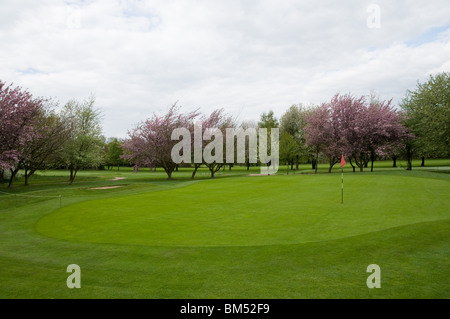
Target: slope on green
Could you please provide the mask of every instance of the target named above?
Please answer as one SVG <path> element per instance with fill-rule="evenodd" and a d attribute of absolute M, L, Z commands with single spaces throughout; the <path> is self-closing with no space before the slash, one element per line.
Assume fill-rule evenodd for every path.
<path fill-rule="evenodd" d="M 92 177 L 66 187 L 57 183 L 13 189 L 17 194 L 63 195 L 63 208 L 59 208 L 59 199 L 30 198 L 6 204 L 10 195 L 0 196 L 0 298 L 288 298 L 450 298 L 450 213 L 449 208 L 450 174 L 420 171 L 386 170 L 378 173 L 345 174 L 345 203 L 340 205 L 340 174 L 218 178 L 213 181 L 190 182 L 188 178 L 170 182 L 151 178 L 153 173 L 119 173 L 127 178 L 125 187 L 108 190 L 91 190 L 93 186 L 116 185 L 124 181 L 108 181 L 118 173 L 102 172 L 102 180 L 91 181 L 96 172 L 85 172 Z M 66 284 L 68 264 L 78 264 L 81 269 L 81 289 L 69 289 Z M 372 263 L 381 267 L 381 289 L 370 289 L 366 286 L 367 268 Z M 57 171 L 48 173 L 59 177 Z"/>
<path fill-rule="evenodd" d="M 448 192 L 448 182 L 443 180 L 384 175 L 346 176 L 345 203 L 340 203 L 340 179 L 335 175 L 297 176 L 274 176 L 246 177 L 200 182 L 187 187 L 130 196 L 87 201 L 65 207 L 43 217 L 36 226 L 37 231 L 46 236 L 80 242 L 113 243 L 165 246 L 228 246 L 290 244 L 327 240 L 357 235 L 402 225 L 449 218 L 450 197 L 446 196 Z"/>

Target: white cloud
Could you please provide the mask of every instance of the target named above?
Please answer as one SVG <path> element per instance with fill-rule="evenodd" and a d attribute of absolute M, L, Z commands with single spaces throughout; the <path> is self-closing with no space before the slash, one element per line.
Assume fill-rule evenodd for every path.
<path fill-rule="evenodd" d="M 369 94 L 371 90 L 377 91 L 383 99 L 394 98 L 394 102 L 400 101 L 407 89 L 414 89 L 417 80 L 425 80 L 428 74 L 450 70 L 450 28 L 431 38 L 422 38 L 429 30 L 450 25 L 450 9 L 445 1 L 376 1 L 380 8 L 380 29 L 367 28 L 367 8 L 372 1 L 259 1 L 240 0 L 222 1 L 122 1 L 7 1 L 0 3 L 0 79 L 28 88 L 36 95 L 55 97 L 63 104 L 72 98 L 82 99 L 93 92 L 104 114 L 104 130 L 106 135 L 124 137 L 128 129 L 155 112 L 162 112 L 176 100 L 186 111 L 200 107 L 205 114 L 220 106 L 243 119 L 258 119 L 260 114 L 272 108 L 279 117 L 293 103 L 318 103 L 329 100 L 335 93 Z M 411 41 L 423 41 L 410 46 Z"/>

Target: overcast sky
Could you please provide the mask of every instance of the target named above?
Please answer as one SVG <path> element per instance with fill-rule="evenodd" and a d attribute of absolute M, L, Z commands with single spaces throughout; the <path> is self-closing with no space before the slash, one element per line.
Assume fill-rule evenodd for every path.
<path fill-rule="evenodd" d="M 298 0 L 268 1 L 246 0 L 108 1 L 36 1 L 0 0 L 0 80 L 21 86 L 36 96 L 53 97 L 62 105 L 72 98 L 82 100 L 92 94 L 96 95 L 96 105 L 104 113 L 103 126 L 105 136 L 127 137 L 127 131 L 156 112 L 161 114 L 176 100 L 185 112 L 199 108 L 204 114 L 221 107 L 240 120 L 258 120 L 262 113 L 272 109 L 279 118 L 293 103 L 316 104 L 330 100 L 335 93 L 351 93 L 358 96 L 376 92 L 382 100 L 393 98 L 395 104 L 399 103 L 408 89 L 414 90 L 418 81 L 424 82 L 430 74 L 450 70 L 450 5 L 448 0 L 408 1 L 302 1 Z"/>

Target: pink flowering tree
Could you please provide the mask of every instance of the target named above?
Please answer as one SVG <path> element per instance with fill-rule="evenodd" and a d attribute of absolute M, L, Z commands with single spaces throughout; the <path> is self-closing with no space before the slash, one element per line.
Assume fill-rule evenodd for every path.
<path fill-rule="evenodd" d="M 137 127 L 128 132 L 129 137 L 121 144 L 125 154 L 120 157 L 126 159 L 136 167 L 149 166 L 158 166 L 163 168 L 168 175 L 168 179 L 172 179 L 172 174 L 178 164 L 173 161 L 172 156 L 172 149 L 178 141 L 172 139 L 172 132 L 178 128 L 187 128 L 189 131 L 193 129 L 193 120 L 198 117 L 199 113 L 195 111 L 185 114 L 179 112 L 179 107 L 175 104 L 171 106 L 166 114 L 162 116 L 155 114 L 149 119 L 137 125 Z"/>
<path fill-rule="evenodd" d="M 371 171 L 373 171 L 373 165 L 374 161 L 377 156 L 386 157 L 396 150 L 404 146 L 404 140 L 407 136 L 406 128 L 402 123 L 404 119 L 402 113 L 395 110 L 391 104 L 392 100 L 389 101 L 375 102 L 370 103 L 366 109 L 367 125 L 369 138 L 367 144 L 370 156 L 371 167 Z"/>
<path fill-rule="evenodd" d="M 319 155 L 323 150 L 327 153 L 331 146 L 332 134 L 331 111 L 329 104 L 323 103 L 322 105 L 316 108 L 311 112 L 306 115 L 306 125 L 304 129 L 305 131 L 306 143 L 311 147 L 314 154 L 314 161 L 318 164 Z M 317 175 L 318 166 L 316 163 L 315 168 L 315 172 Z"/>
<path fill-rule="evenodd" d="M 365 145 L 366 132 L 364 123 L 360 122 L 365 120 L 364 115 L 365 101 L 364 97 L 357 98 L 350 95 L 351 94 L 342 95 L 336 94 L 330 102 L 330 107 L 333 113 L 332 120 L 338 128 L 335 138 L 339 140 L 340 147 L 339 152 L 346 157 L 353 168 L 355 168 L 354 163 L 359 167 L 363 167 L 367 152 Z"/>
<path fill-rule="evenodd" d="M 329 160 L 329 173 L 334 164 L 338 163 L 342 153 L 347 158 L 355 171 L 355 165 L 362 171 L 370 160 L 372 163 L 371 168 L 373 172 L 373 160 L 378 156 L 385 156 L 401 146 L 407 134 L 404 125 L 402 124 L 403 118 L 402 114 L 394 109 L 390 101 L 379 102 L 375 101 L 368 103 L 364 96 L 359 98 L 348 95 L 338 95 L 329 102 L 314 110 L 306 119 L 308 124 L 305 130 L 308 144 L 314 148 L 317 159 L 320 152 Z"/>
<path fill-rule="evenodd" d="M 223 166 L 221 163 L 215 163 L 215 162 L 208 164 L 203 160 L 203 152 L 206 146 L 209 142 L 209 140 L 204 140 L 203 137 L 207 129 L 214 128 L 218 128 L 223 121 L 224 115 L 224 109 L 216 109 L 208 116 L 202 115 L 198 122 L 195 123 L 194 130 L 191 130 L 192 149 L 191 158 L 191 162 L 194 166 L 194 170 L 192 174 L 191 178 L 194 179 L 197 171 L 201 165 L 205 165 L 209 168 L 212 175 Z M 199 158 L 201 153 L 201 159 Z M 197 139 L 197 142 L 194 140 Z"/>
<path fill-rule="evenodd" d="M 402 123 L 402 114 L 393 108 L 391 100 L 378 102 L 377 101 L 367 102 L 364 97 L 358 99 L 352 98 L 356 102 L 348 112 L 353 114 L 350 120 L 345 120 L 341 121 L 347 126 L 343 133 L 346 140 L 346 151 L 352 165 L 352 167 L 354 162 L 361 170 L 371 161 L 371 171 L 373 171 L 373 162 L 377 156 L 387 156 L 392 150 L 402 146 L 403 141 L 407 131 Z"/>
<path fill-rule="evenodd" d="M 23 170 L 24 184 L 28 185 L 29 179 L 37 170 L 41 170 L 59 161 L 62 155 L 63 147 L 69 135 L 69 131 L 62 118 L 49 108 L 45 107 L 39 111 L 34 121 L 33 128 L 34 132 L 31 139 L 25 142 L 17 156 L 17 161 L 15 166 L 11 171 L 11 177 L 8 185 L 11 187 L 15 176 L 19 170 Z"/>
<path fill-rule="evenodd" d="M 14 177 L 18 170 L 18 164 L 19 160 L 24 154 L 24 148 L 27 142 L 31 141 L 35 137 L 36 133 L 34 127 L 38 113 L 42 110 L 43 104 L 43 100 L 39 98 L 34 98 L 28 91 L 24 90 L 20 87 L 7 86 L 4 82 L 0 81 L 0 179 L 3 179 L 3 173 L 9 170 L 11 174 L 10 185 Z"/>
<path fill-rule="evenodd" d="M 206 167 L 210 170 L 211 178 L 214 178 L 216 172 L 217 172 L 226 165 L 226 145 L 224 141 L 226 141 L 227 133 L 226 128 L 233 128 L 236 126 L 234 121 L 232 117 L 224 112 L 224 109 L 218 109 L 213 111 L 207 119 L 205 124 L 207 129 L 216 129 L 219 136 L 215 135 L 213 139 L 204 141 L 207 144 L 203 146 L 203 151 L 207 151 L 204 155 L 204 163 Z M 213 158 L 217 159 L 211 162 L 205 161 L 205 155 L 207 158 L 209 154 L 212 159 Z M 212 150 L 208 147 L 211 146 L 212 140 L 214 143 L 217 142 L 215 149 Z M 219 148 L 221 148 L 221 152 L 222 156 L 220 157 L 215 155 L 219 154 Z M 210 154 L 207 153 L 208 149 L 212 152 Z"/>
<path fill-rule="evenodd" d="M 63 155 L 63 147 L 70 134 L 69 130 L 63 118 L 52 110 L 48 108 L 44 108 L 37 117 L 37 121 L 35 125 L 35 131 L 36 133 L 32 139 L 25 144 L 23 155 L 20 159 L 19 166 L 24 172 L 24 184 L 28 185 L 29 179 L 37 170 L 41 170 L 58 162 Z"/>

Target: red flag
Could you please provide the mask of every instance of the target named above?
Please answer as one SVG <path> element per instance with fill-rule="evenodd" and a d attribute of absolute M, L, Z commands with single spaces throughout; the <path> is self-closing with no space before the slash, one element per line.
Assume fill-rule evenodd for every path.
<path fill-rule="evenodd" d="M 343 154 L 342 153 L 341 161 L 341 165 L 340 163 L 341 168 L 346 164 Z"/>

